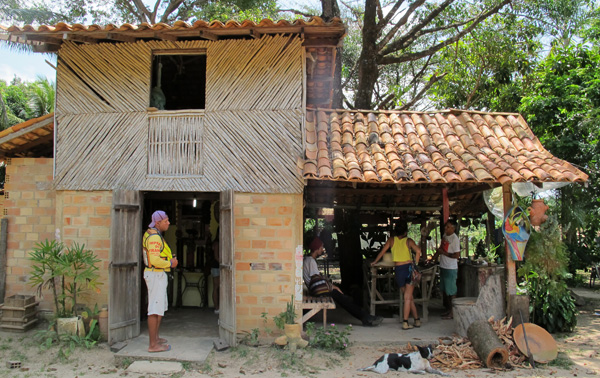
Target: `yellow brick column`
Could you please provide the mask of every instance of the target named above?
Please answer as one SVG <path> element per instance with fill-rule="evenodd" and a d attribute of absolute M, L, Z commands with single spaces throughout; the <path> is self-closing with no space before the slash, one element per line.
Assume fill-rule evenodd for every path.
<path fill-rule="evenodd" d="M 86 249 L 92 250 L 101 261 L 97 264 L 98 268 L 100 286 L 98 292 L 87 292 L 81 302 L 90 306 L 97 304 L 99 308 L 108 305 L 109 284 L 108 273 L 109 256 L 111 243 L 110 238 L 112 199 L 112 191 L 57 191 L 56 196 L 57 209 L 56 214 L 56 226 L 65 245 L 71 245 L 75 243 L 84 244 Z"/>
<path fill-rule="evenodd" d="M 254 328 L 262 329 L 264 325 L 260 314 L 266 313 L 269 320 L 268 327 L 273 328 L 272 318 L 284 310 L 293 294 L 297 302 L 302 300 L 297 296 L 298 286 L 301 294 L 301 258 L 298 265 L 297 250 L 302 251 L 302 223 L 303 203 L 301 194 L 253 194 L 239 193 L 235 195 L 234 212 L 234 252 L 237 331 L 250 331 Z"/>
<path fill-rule="evenodd" d="M 8 221 L 6 296 L 18 294 L 35 295 L 35 289 L 28 284 L 32 264 L 29 258 L 29 254 L 38 242 L 54 239 L 55 223 L 55 193 L 52 189 L 53 173 L 53 158 L 12 158 L 7 160 L 3 215 Z M 44 297 L 37 300 L 42 300 L 40 309 L 52 310 L 52 296 L 48 291 L 44 291 Z"/>

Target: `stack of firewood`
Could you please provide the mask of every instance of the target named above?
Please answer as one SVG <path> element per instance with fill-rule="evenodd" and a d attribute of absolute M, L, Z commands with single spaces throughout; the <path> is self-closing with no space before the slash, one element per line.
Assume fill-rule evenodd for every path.
<path fill-rule="evenodd" d="M 473 348 L 468 338 L 459 337 L 439 339 L 440 343 L 436 348 L 437 352 L 430 364 L 436 368 L 446 368 L 463 370 L 480 368 L 484 367 L 484 365 Z M 518 349 L 513 339 L 513 335 L 512 318 L 509 319 L 495 320 L 491 317 L 488 321 L 508 351 L 509 353 L 509 361 L 512 366 L 525 367 L 530 366 L 522 364 L 528 359 Z"/>

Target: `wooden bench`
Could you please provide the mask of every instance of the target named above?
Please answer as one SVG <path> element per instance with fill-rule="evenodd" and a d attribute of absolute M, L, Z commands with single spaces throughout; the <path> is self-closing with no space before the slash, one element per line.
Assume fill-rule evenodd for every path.
<path fill-rule="evenodd" d="M 313 316 L 317 314 L 321 309 L 323 312 L 323 327 L 326 328 L 327 322 L 327 309 L 335 309 L 336 307 L 335 303 L 332 298 L 328 296 L 320 297 L 315 297 L 304 294 L 303 296 L 302 307 L 303 310 L 310 310 L 305 314 L 303 314 L 302 319 L 302 325 Z"/>

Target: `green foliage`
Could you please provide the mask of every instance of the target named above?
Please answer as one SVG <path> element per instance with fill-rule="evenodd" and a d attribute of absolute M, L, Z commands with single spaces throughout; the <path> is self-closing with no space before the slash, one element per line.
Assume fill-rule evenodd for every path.
<path fill-rule="evenodd" d="M 317 327 L 316 328 L 314 323 L 310 322 L 306 324 L 306 332 L 309 337 L 311 337 L 310 345 L 315 348 L 323 349 L 333 351 L 345 351 L 350 344 L 348 337 L 351 333 L 352 329 L 352 325 L 348 325 L 343 329 L 339 329 L 332 323 L 329 328 Z"/>
<path fill-rule="evenodd" d="M 254 328 L 250 331 L 252 332 L 244 331 L 243 332 L 244 334 L 241 339 L 239 343 L 250 346 L 258 346 L 259 344 L 259 340 L 260 332 L 258 328 Z"/>
<path fill-rule="evenodd" d="M 294 301 L 294 297 L 292 294 L 291 301 L 286 304 L 286 310 L 275 316 L 274 319 L 275 325 L 281 330 L 283 330 L 285 324 L 295 324 L 297 315 L 296 313 Z"/>
<path fill-rule="evenodd" d="M 524 98 L 520 111 L 526 118 L 530 126 L 547 149 L 556 156 L 572 163 L 590 175 L 586 186 L 570 185 L 560 189 L 560 220 L 562 224 L 572 224 L 571 228 L 565 235 L 565 240 L 572 257 L 570 268 L 572 273 L 593 263 L 600 261 L 600 247 L 596 239 L 600 228 L 600 136 L 600 72 L 597 68 L 600 64 L 600 51 L 597 37 L 600 33 L 600 23 L 596 14 L 581 32 L 584 38 L 579 45 L 556 44 L 537 72 L 534 78 L 535 86 L 532 94 Z"/>
<path fill-rule="evenodd" d="M 525 252 L 525 261 L 518 270 L 519 276 L 524 280 L 521 285 L 528 292 L 530 299 L 530 309 L 531 321 L 551 332 L 568 332 L 573 330 L 577 322 L 577 310 L 566 284 L 568 259 L 565 243 L 563 243 L 561 230 L 556 216 L 550 215 L 547 221 L 540 226 L 538 231 L 533 231 L 527 244 Z"/>
<path fill-rule="evenodd" d="M 532 322 L 544 328 L 550 333 L 559 332 L 569 332 L 573 331 L 577 323 L 577 316 L 578 312 L 575 306 L 574 299 L 571 297 L 569 289 L 564 281 L 556 281 L 550 278 L 546 275 L 541 275 L 535 272 L 531 272 L 527 277 L 525 282 L 530 299 L 530 314 Z"/>
<path fill-rule="evenodd" d="M 96 264 L 100 261 L 91 250 L 87 250 L 84 245 L 76 243 L 66 248 L 60 242 L 44 240 L 44 242 L 38 243 L 30 254 L 30 259 L 33 263 L 32 272 L 29 283 L 36 287 L 39 296 L 43 288 L 49 288 L 52 292 L 54 298 L 56 317 L 65 317 L 77 315 L 77 298 L 88 291 L 96 289 L 100 284 L 98 280 L 99 276 Z"/>
<path fill-rule="evenodd" d="M 273 0 L 242 0 L 234 1 L 230 1 L 207 2 L 202 8 L 191 13 L 195 18 L 205 20 L 218 20 L 224 22 L 230 20 L 242 21 L 247 20 L 258 22 L 265 18 L 273 19 L 277 18 L 278 10 L 277 2 Z"/>
<path fill-rule="evenodd" d="M 5 129 L 21 122 L 50 113 L 54 111 L 55 93 L 55 87 L 54 83 L 45 78 L 38 77 L 35 82 L 23 82 L 20 78 L 15 77 L 8 86 L 5 81 L 0 81 L 0 130 Z"/>

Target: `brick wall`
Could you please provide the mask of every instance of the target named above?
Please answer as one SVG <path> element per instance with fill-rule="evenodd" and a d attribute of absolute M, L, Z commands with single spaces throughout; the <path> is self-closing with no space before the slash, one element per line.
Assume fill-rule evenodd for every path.
<path fill-rule="evenodd" d="M 301 300 L 301 292 L 302 224 L 303 200 L 301 194 L 249 194 L 239 193 L 235 195 L 234 214 L 234 224 L 236 299 L 237 332 L 264 328 L 262 313 L 266 311 L 269 321 L 267 326 L 274 330 L 272 317 L 284 311 L 293 294 L 298 305 Z M 301 314 L 300 308 L 296 306 L 298 314 Z"/>
<path fill-rule="evenodd" d="M 100 277 L 98 281 L 102 283 L 96 292 L 88 291 L 86 295 L 77 301 L 92 306 L 97 303 L 99 308 L 108 305 L 109 282 L 108 277 L 108 268 L 110 248 L 110 238 L 112 195 L 112 191 L 57 191 L 56 196 L 56 226 L 60 231 L 62 241 L 67 245 L 74 243 L 84 244 L 86 248 L 92 250 L 101 261 L 98 265 Z"/>
<path fill-rule="evenodd" d="M 49 158 L 11 158 L 7 162 L 4 202 L 4 217 L 8 218 L 6 296 L 18 294 L 30 295 L 35 294 L 35 289 L 28 284 L 31 262 L 28 258 L 28 254 L 38 242 L 54 239 L 55 222 L 55 193 L 52 189 L 53 159 Z M 49 292 L 45 292 L 40 308 L 51 310 L 52 296 Z"/>

